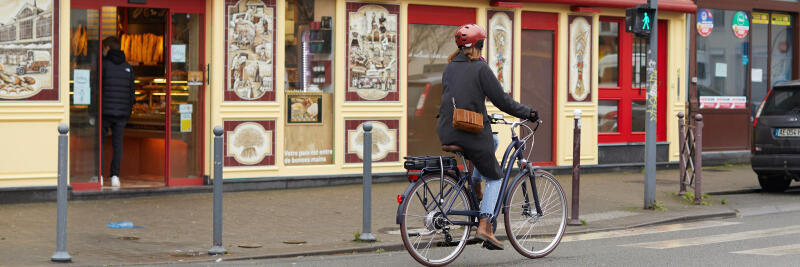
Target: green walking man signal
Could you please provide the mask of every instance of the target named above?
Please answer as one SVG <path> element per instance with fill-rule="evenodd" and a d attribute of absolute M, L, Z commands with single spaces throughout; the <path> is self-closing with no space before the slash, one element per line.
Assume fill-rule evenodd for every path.
<path fill-rule="evenodd" d="M 644 37 L 649 36 L 651 32 L 651 27 L 652 19 L 654 16 L 655 9 L 648 8 L 647 5 L 642 4 L 635 7 L 626 9 L 626 32 L 630 32 L 636 34 L 637 36 Z"/>

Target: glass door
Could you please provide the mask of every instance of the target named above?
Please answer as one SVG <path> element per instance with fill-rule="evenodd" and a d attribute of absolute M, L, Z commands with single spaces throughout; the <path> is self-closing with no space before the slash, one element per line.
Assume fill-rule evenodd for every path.
<path fill-rule="evenodd" d="M 204 19 L 202 14 L 190 13 L 171 13 L 169 33 L 169 86 L 169 132 L 170 140 L 168 150 L 170 156 L 168 169 L 169 173 L 167 181 L 167 186 L 186 185 L 197 185 L 202 184 L 203 158 L 204 153 L 203 140 L 203 102 L 205 85 L 204 40 Z"/>
<path fill-rule="evenodd" d="M 69 168 L 70 178 L 70 183 L 75 190 L 100 189 L 99 179 L 100 175 L 98 163 L 99 159 L 100 143 L 98 138 L 100 121 L 99 114 L 99 76 L 100 44 L 100 14 L 99 9 L 90 9 L 72 8 L 70 18 L 70 48 L 69 52 L 70 102 L 70 135 L 69 150 L 70 164 Z"/>
<path fill-rule="evenodd" d="M 166 47 L 165 43 L 168 19 L 168 10 L 163 8 L 131 7 L 103 7 L 103 28 L 102 33 L 103 37 L 116 36 L 121 41 L 120 49 L 125 55 L 127 63 L 131 65 L 134 73 L 134 101 L 131 114 L 125 125 L 122 144 L 119 148 L 123 151 L 119 176 L 122 188 L 148 188 L 161 187 L 166 184 L 166 150 L 168 145 L 165 141 L 167 136 L 169 107 L 168 102 Z M 109 177 L 112 158 L 117 148 L 110 142 L 109 133 L 105 130 L 106 139 L 103 144 L 103 172 L 105 177 Z M 103 121 L 111 119 L 104 116 Z M 111 185 L 106 181 L 105 186 Z"/>
<path fill-rule="evenodd" d="M 792 79 L 793 49 L 794 40 L 793 35 L 794 16 L 788 13 L 765 11 L 755 11 L 751 13 L 753 18 L 752 29 L 752 56 L 750 110 L 750 117 L 751 123 L 759 106 L 770 88 L 779 83 L 788 81 Z"/>

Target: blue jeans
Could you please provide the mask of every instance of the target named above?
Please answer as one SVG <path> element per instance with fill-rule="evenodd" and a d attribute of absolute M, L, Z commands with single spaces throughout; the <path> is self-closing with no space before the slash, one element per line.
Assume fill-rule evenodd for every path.
<path fill-rule="evenodd" d="M 480 205 L 480 214 L 493 214 L 497 200 L 499 197 L 500 190 L 502 186 L 502 179 L 492 180 L 488 179 L 478 171 L 478 169 L 474 167 L 473 170 L 473 176 L 472 174 L 473 183 L 480 183 L 480 180 L 486 180 L 486 187 L 483 193 L 483 198 Z M 498 147 L 499 141 L 497 134 L 493 134 L 493 140 L 495 151 Z"/>

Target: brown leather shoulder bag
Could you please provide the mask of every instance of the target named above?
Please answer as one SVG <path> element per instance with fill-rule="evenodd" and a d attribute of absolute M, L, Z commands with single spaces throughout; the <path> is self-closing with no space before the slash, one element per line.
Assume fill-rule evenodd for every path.
<path fill-rule="evenodd" d="M 452 97 L 453 107 L 454 107 L 452 123 L 454 128 L 468 132 L 477 134 L 481 132 L 484 128 L 483 123 L 483 118 L 482 114 L 465 109 L 460 109 L 456 107 L 455 99 Z"/>

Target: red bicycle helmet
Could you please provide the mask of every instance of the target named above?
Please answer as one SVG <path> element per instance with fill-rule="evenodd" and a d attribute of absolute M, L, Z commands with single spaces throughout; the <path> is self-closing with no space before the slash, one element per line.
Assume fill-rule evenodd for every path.
<path fill-rule="evenodd" d="M 486 37 L 486 32 L 479 26 L 475 24 L 466 24 L 459 27 L 456 32 L 455 37 L 456 43 L 459 48 L 466 47 L 472 47 L 474 46 L 479 49 L 482 49 L 483 45 L 483 42 Z"/>

